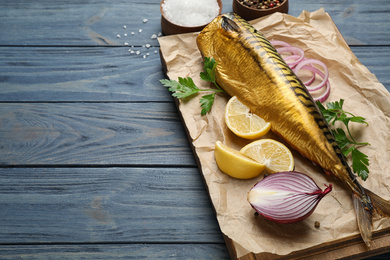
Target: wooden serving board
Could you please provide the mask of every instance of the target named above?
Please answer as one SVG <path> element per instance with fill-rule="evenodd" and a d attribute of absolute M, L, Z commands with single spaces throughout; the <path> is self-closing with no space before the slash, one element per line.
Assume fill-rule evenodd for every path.
<path fill-rule="evenodd" d="M 285 259 L 317 259 L 321 260 L 340 259 L 360 259 L 385 253 L 390 251 L 390 228 L 376 232 L 374 232 L 370 248 L 367 247 L 359 235 L 355 235 L 342 239 L 323 244 L 302 250 L 296 251 L 284 256 L 268 253 L 262 253 L 258 254 L 250 253 L 241 257 L 237 258 L 236 247 L 233 241 L 223 233 L 223 236 L 232 260 L 254 260 L 260 259 L 264 260 Z M 183 120 L 183 116 L 179 108 L 179 101 L 175 97 L 174 100 L 182 121 L 192 150 L 201 175 L 206 188 L 207 190 L 207 187 L 202 170 L 201 164 L 193 145 L 193 140 L 190 135 L 187 126 Z M 167 74 L 167 65 L 160 49 L 160 57 L 163 70 L 166 78 L 169 78 Z"/>

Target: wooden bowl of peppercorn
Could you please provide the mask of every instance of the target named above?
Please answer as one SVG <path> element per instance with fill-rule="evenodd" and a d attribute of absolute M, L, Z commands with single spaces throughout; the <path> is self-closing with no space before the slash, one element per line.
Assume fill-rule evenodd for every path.
<path fill-rule="evenodd" d="M 288 11 L 288 0 L 233 0 L 233 11 L 244 19 L 247 20 L 252 20 L 271 14 L 276 12 L 287 13 Z"/>

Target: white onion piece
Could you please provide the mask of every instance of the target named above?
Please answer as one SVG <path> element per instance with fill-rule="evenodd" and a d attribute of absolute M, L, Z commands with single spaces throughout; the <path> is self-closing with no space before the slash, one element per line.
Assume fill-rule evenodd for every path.
<path fill-rule="evenodd" d="M 255 210 L 258 213 L 267 219 L 279 223 L 292 223 L 304 220 L 312 214 L 321 199 L 332 190 L 332 186 L 330 183 L 324 191 L 319 188 L 312 178 L 302 173 L 296 172 L 279 172 L 270 175 L 258 182 L 248 193 L 248 201 Z"/>

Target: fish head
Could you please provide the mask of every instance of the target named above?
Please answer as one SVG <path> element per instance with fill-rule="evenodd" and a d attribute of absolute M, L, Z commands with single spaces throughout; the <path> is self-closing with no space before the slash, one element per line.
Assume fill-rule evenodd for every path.
<path fill-rule="evenodd" d="M 240 27 L 237 23 L 237 19 L 242 19 L 237 15 L 234 13 L 225 13 L 218 16 L 211 21 L 200 33 L 200 35 L 205 34 L 211 34 L 209 33 L 215 34 L 216 32 L 223 33 L 234 33 L 239 34 L 241 31 Z"/>
<path fill-rule="evenodd" d="M 218 16 L 211 21 L 199 34 L 196 39 L 197 46 L 201 52 L 203 57 L 214 57 L 215 52 L 213 48 L 219 48 L 231 41 L 235 41 L 239 38 L 238 36 L 243 32 L 237 22 L 237 19 L 240 19 L 239 16 L 234 13 L 225 13 Z"/>

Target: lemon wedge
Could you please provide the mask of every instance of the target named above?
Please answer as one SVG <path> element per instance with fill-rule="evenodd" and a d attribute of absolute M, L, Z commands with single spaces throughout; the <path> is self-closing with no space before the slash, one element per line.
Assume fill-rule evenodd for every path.
<path fill-rule="evenodd" d="M 225 109 L 225 121 L 229 129 L 235 134 L 240 137 L 248 139 L 256 139 L 266 134 L 271 128 L 271 124 L 255 114 L 251 113 L 250 109 L 239 101 L 236 96 L 232 96 L 228 102 Z"/>
<path fill-rule="evenodd" d="M 283 144 L 279 142 L 272 139 L 261 139 L 256 141 L 252 142 L 245 146 L 240 150 L 240 153 L 252 159 L 261 164 L 265 165 L 266 169 L 271 173 L 275 172 L 290 171 L 294 171 L 294 161 L 293 156 L 290 150 Z"/>
<path fill-rule="evenodd" d="M 217 141 L 215 145 L 215 157 L 217 164 L 221 171 L 234 178 L 241 179 L 250 179 L 255 177 L 259 175 L 265 168 L 265 166 L 243 155 L 238 151 L 226 145 L 219 141 Z"/>

